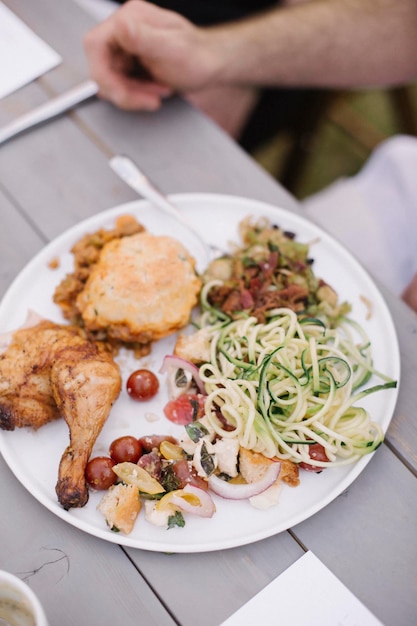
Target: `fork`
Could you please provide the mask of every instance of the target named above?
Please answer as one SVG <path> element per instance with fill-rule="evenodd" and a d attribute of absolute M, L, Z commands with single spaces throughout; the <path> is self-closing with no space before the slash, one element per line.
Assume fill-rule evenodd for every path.
<path fill-rule="evenodd" d="M 204 252 L 205 258 L 207 262 L 225 254 L 223 250 L 213 245 L 207 243 L 204 239 L 174 203 L 169 200 L 167 196 L 157 188 L 155 184 L 142 172 L 131 158 L 125 155 L 115 155 L 109 162 L 110 166 L 119 177 L 144 198 L 148 200 L 156 207 L 169 214 L 182 223 L 193 235 Z"/>

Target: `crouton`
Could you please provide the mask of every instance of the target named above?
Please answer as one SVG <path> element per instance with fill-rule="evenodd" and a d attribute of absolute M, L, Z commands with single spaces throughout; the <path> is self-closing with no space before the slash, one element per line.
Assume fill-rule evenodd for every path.
<path fill-rule="evenodd" d="M 272 459 L 266 457 L 259 453 L 248 450 L 244 448 L 240 448 L 239 457 L 239 461 L 240 473 L 246 482 L 251 483 L 261 480 L 271 463 L 279 461 L 281 465 L 280 473 L 277 480 L 284 482 L 290 486 L 295 487 L 299 485 L 299 472 L 298 465 L 289 460 L 285 460 L 276 458 Z"/>
<path fill-rule="evenodd" d="M 289 460 L 280 459 L 281 466 L 280 473 L 278 479 L 292 487 L 296 487 L 300 484 L 299 475 L 299 468 L 297 464 Z"/>
<path fill-rule="evenodd" d="M 239 466 L 241 475 L 247 483 L 252 483 L 261 480 L 269 467 L 274 461 L 264 456 L 263 455 L 241 447 L 239 453 Z"/>
<path fill-rule="evenodd" d="M 190 335 L 186 335 L 182 334 L 178 336 L 174 350 L 174 354 L 177 356 L 193 363 L 202 363 L 210 361 L 210 330 L 207 328 L 203 328 Z"/>
<path fill-rule="evenodd" d="M 139 490 L 133 485 L 120 483 L 111 487 L 105 494 L 101 500 L 97 508 L 104 516 L 110 529 L 116 532 L 119 531 L 127 535 L 132 531 L 136 520 L 141 508 L 141 503 L 139 495 Z"/>

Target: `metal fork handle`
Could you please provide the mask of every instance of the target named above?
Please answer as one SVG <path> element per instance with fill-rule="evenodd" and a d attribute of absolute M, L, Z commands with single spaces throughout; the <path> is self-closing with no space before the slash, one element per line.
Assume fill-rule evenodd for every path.
<path fill-rule="evenodd" d="M 123 180 L 140 195 L 148 200 L 155 206 L 172 216 L 179 221 L 191 232 L 198 241 L 205 253 L 207 262 L 212 257 L 210 247 L 200 234 L 180 211 L 140 170 L 134 161 L 128 157 L 123 155 L 117 155 L 111 159 L 109 163 L 111 167 L 119 176 Z"/>
<path fill-rule="evenodd" d="M 193 228 L 175 205 L 171 203 L 168 199 L 156 186 L 138 167 L 129 157 L 122 155 L 117 155 L 110 160 L 110 166 L 119 176 L 123 180 L 140 195 L 153 203 L 153 204 L 182 222 L 188 228 Z"/>

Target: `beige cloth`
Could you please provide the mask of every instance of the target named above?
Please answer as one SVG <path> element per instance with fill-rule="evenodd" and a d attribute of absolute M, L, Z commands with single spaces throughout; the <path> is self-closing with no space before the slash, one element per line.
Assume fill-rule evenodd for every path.
<path fill-rule="evenodd" d="M 417 138 L 409 136 L 400 135 L 385 141 L 379 145 L 358 175 L 351 178 L 338 180 L 327 188 L 302 202 L 306 215 L 346 246 L 371 273 L 395 293 L 400 295 L 417 271 Z"/>

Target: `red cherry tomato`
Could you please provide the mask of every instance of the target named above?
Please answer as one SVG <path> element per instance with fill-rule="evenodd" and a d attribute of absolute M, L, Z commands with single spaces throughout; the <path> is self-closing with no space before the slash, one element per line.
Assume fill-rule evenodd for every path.
<path fill-rule="evenodd" d="M 159 449 L 160 446 L 163 441 L 167 441 L 174 444 L 178 444 L 178 441 L 174 437 L 167 435 L 158 435 L 155 434 L 151 435 L 147 435 L 142 437 L 138 440 L 141 445 L 144 452 L 151 452 L 155 448 Z"/>
<path fill-rule="evenodd" d="M 102 456 L 103 457 L 96 457 L 90 460 L 86 466 L 85 475 L 87 482 L 93 489 L 100 490 L 105 490 L 112 486 L 116 482 L 117 476 L 112 469 L 115 463 L 111 458 Z"/>
<path fill-rule="evenodd" d="M 159 381 L 156 375 L 148 369 L 140 369 L 133 372 L 129 377 L 126 385 L 127 391 L 132 398 L 133 399 L 139 401 L 145 401 L 154 397 L 159 389 Z"/>
<path fill-rule="evenodd" d="M 185 425 L 199 419 L 204 416 L 204 407 L 206 396 L 199 394 L 183 394 L 176 399 L 168 402 L 164 408 L 164 414 L 169 420 L 177 424 Z"/>
<path fill-rule="evenodd" d="M 142 453 L 142 446 L 138 439 L 132 436 L 123 436 L 111 442 L 109 449 L 111 459 L 116 463 L 128 462 L 137 463 Z"/>
<path fill-rule="evenodd" d="M 329 460 L 326 454 L 325 448 L 319 443 L 309 445 L 309 455 L 311 459 L 321 461 L 328 462 Z M 299 467 L 307 471 L 319 473 L 325 469 L 324 467 L 315 466 L 307 463 L 301 462 L 299 465 Z"/>

